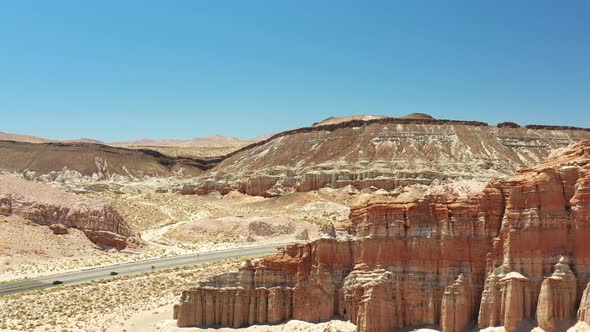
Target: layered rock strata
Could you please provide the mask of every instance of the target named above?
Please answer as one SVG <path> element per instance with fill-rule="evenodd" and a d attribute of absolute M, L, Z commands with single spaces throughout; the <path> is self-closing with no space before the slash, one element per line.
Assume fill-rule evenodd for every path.
<path fill-rule="evenodd" d="M 428 118 L 383 118 L 370 120 L 355 120 L 282 132 L 266 140 L 248 146 L 226 156 L 220 164 L 187 185 L 177 187 L 185 194 L 190 193 L 203 194 L 215 191 L 223 193 L 235 190 L 252 195 L 273 196 L 285 191 L 310 191 L 326 187 L 339 188 L 351 185 L 359 189 L 374 187 L 390 190 L 408 185 L 452 182 L 456 180 L 472 180 L 485 182 L 514 174 L 519 169 L 532 166 L 549 156 L 551 151 L 577 141 L 590 139 L 590 130 L 570 127 L 538 126 L 521 127 L 515 124 L 503 123 L 498 126 L 492 126 L 479 122 L 440 120 Z"/>
<path fill-rule="evenodd" d="M 62 182 L 71 180 L 84 181 L 134 179 L 142 179 L 146 177 L 173 177 L 194 176 L 200 174 L 205 170 L 211 168 L 220 162 L 221 158 L 197 158 L 169 157 L 153 150 L 143 149 L 136 150 L 89 143 L 31 143 L 0 140 L 0 170 L 11 173 L 18 173 L 37 180 Z"/>
<path fill-rule="evenodd" d="M 507 331 L 522 331 L 537 325 L 547 331 L 562 331 L 564 326 L 573 325 L 577 311 L 580 320 L 590 320 L 587 311 L 590 302 L 587 287 L 590 275 L 590 141 L 576 145 L 536 167 L 524 170 L 505 180 L 491 182 L 482 192 L 462 198 L 449 198 L 443 195 L 429 195 L 417 200 L 372 202 L 352 210 L 346 228 L 348 234 L 325 235 L 312 243 L 287 246 L 274 255 L 252 263 L 246 262 L 234 277 L 213 285 L 204 285 L 184 291 L 175 311 L 179 326 L 201 326 L 220 325 L 237 327 L 255 324 L 275 323 L 292 318 L 312 322 L 326 321 L 336 316 L 355 323 L 360 331 L 389 331 L 426 326 L 453 332 L 478 327 L 504 326 Z"/>
<path fill-rule="evenodd" d="M 114 208 L 100 201 L 73 194 L 67 193 L 44 184 L 32 182 L 12 176 L 0 175 L 0 215 L 16 215 L 43 225 L 52 225 L 52 229 L 58 229 L 58 233 L 66 233 L 69 226 L 82 230 L 90 240 L 103 247 L 114 247 L 121 249 L 126 247 L 133 234 L 123 219 Z"/>

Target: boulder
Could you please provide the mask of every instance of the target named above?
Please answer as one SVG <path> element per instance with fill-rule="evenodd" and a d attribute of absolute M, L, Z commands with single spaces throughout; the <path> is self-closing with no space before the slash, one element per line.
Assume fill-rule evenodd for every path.
<path fill-rule="evenodd" d="M 59 235 L 68 234 L 68 228 L 62 224 L 60 223 L 56 224 L 53 224 L 48 227 L 53 231 L 54 234 Z"/>

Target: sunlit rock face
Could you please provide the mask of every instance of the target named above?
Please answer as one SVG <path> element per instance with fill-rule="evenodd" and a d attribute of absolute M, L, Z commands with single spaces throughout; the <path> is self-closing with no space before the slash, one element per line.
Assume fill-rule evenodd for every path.
<path fill-rule="evenodd" d="M 123 249 L 129 244 L 133 244 L 135 239 L 128 225 L 118 212 L 111 206 L 101 201 L 63 191 L 41 183 L 37 183 L 13 176 L 7 175 L 0 175 L 0 215 L 16 215 L 43 225 L 51 225 L 53 231 L 57 234 L 67 233 L 67 228 L 72 227 L 82 230 L 90 240 L 102 247 L 114 247 L 118 249 Z"/>
<path fill-rule="evenodd" d="M 460 198 L 431 194 L 416 200 L 374 202 L 352 209 L 345 233 L 332 231 L 314 242 L 288 246 L 274 255 L 255 262 L 246 262 L 236 274 L 222 282 L 210 283 L 183 292 L 181 302 L 174 308 L 179 326 L 199 326 L 222 325 L 235 327 L 278 322 L 292 318 L 312 322 L 327 321 L 337 316 L 355 323 L 359 331 L 394 331 L 406 328 L 428 327 L 449 331 L 502 326 L 508 331 L 525 331 L 538 326 L 546 331 L 563 331 L 578 319 L 588 322 L 590 263 L 590 141 L 574 145 L 535 167 L 521 171 L 508 179 L 490 182 L 481 192 Z"/>
<path fill-rule="evenodd" d="M 191 192 L 201 194 L 216 191 L 224 193 L 234 190 L 253 195 L 272 196 L 291 191 L 309 191 L 326 187 L 339 188 L 351 185 L 359 189 L 374 187 L 389 190 L 413 184 L 445 183 L 460 180 L 488 181 L 513 175 L 517 170 L 535 165 L 556 149 L 581 140 L 590 140 L 590 131 L 581 129 L 533 126 L 529 128 L 516 126 L 489 126 L 482 122 L 438 120 L 430 118 L 411 117 L 348 121 L 333 123 L 329 121 L 322 125 L 283 132 L 232 154 L 215 167 L 195 180 Z"/>

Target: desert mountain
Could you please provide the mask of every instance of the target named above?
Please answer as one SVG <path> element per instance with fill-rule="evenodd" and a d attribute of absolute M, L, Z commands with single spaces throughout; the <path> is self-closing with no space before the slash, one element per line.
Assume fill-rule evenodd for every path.
<path fill-rule="evenodd" d="M 178 140 L 166 139 L 162 140 L 142 139 L 131 141 L 115 142 L 109 143 L 107 145 L 125 147 L 142 146 L 146 147 L 150 146 L 155 147 L 157 146 L 162 147 L 188 147 L 211 148 L 234 147 L 242 147 L 255 142 L 268 138 L 263 136 L 247 140 L 241 140 L 235 137 L 218 135 L 211 135 L 211 136 L 200 138 L 195 138 L 188 140 Z"/>
<path fill-rule="evenodd" d="M 108 179 L 117 176 L 136 178 L 147 176 L 167 177 L 172 176 L 194 176 L 218 163 L 221 157 L 245 146 L 269 138 L 265 135 L 248 140 L 242 140 L 233 137 L 214 135 L 204 138 L 196 138 L 189 140 L 157 140 L 143 139 L 134 141 L 106 143 L 88 138 L 60 141 L 25 135 L 4 133 L 0 131 L 0 151 L 3 157 L 0 161 L 0 171 L 22 173 L 37 178 L 48 180 L 88 177 L 101 180 Z"/>
<path fill-rule="evenodd" d="M 165 155 L 173 157 L 211 158 L 213 157 L 218 158 L 233 152 L 250 144 L 258 142 L 268 138 L 268 136 L 261 136 L 246 140 L 241 140 L 235 137 L 216 135 L 202 138 L 195 138 L 188 140 L 161 140 L 143 139 L 132 141 L 108 143 L 109 145 L 117 147 L 123 147 L 133 149 L 148 149 L 157 151 Z"/>
<path fill-rule="evenodd" d="M 364 114 L 362 115 L 358 115 L 338 117 L 331 117 L 321 121 L 313 124 L 312 127 L 316 127 L 329 125 L 333 125 L 341 123 L 355 120 L 366 121 L 382 119 L 396 119 L 393 117 L 378 115 Z M 434 118 L 428 114 L 420 113 L 412 113 L 399 118 L 406 119 L 434 120 Z"/>
<path fill-rule="evenodd" d="M 531 125 L 523 127 L 513 123 L 503 123 L 493 126 L 481 122 L 469 121 L 437 120 L 426 114 L 412 114 L 399 118 L 367 116 L 338 119 L 333 117 L 311 127 L 297 129 L 276 134 L 268 139 L 248 146 L 229 154 L 220 164 L 198 178 L 194 182 L 196 193 L 205 193 L 217 190 L 223 193 L 233 190 L 255 195 L 271 195 L 282 190 L 308 191 L 325 187 L 339 188 L 352 185 L 360 189 L 374 186 L 388 190 L 410 184 L 427 184 L 459 180 L 485 181 L 510 175 L 522 168 L 536 164 L 556 149 L 577 141 L 590 139 L 590 130 L 578 128 Z"/>
<path fill-rule="evenodd" d="M 282 132 L 266 138 L 260 137 L 246 141 L 219 135 L 189 140 L 143 140 L 113 143 L 113 146 L 80 142 L 43 142 L 41 138 L 5 136 L 38 143 L 0 141 L 0 151 L 4 157 L 0 162 L 0 170 L 27 174 L 45 179 L 88 177 L 103 179 L 119 176 L 138 178 L 145 176 L 168 177 L 174 175 L 196 177 L 185 188 L 184 193 L 228 192 L 234 190 L 249 194 L 267 196 L 278 195 L 286 191 L 309 191 L 326 187 L 340 188 L 352 185 L 358 189 L 373 188 L 389 190 L 413 184 L 449 183 L 458 180 L 470 180 L 482 182 L 511 175 L 518 170 L 532 165 L 549 156 L 551 152 L 577 141 L 590 139 L 590 130 L 582 128 L 530 125 L 524 127 L 508 122 L 494 126 L 474 121 L 436 120 L 427 114 L 415 113 L 401 117 L 366 115 L 326 119 L 309 127 Z"/>
<path fill-rule="evenodd" d="M 203 159 L 175 158 L 166 156 L 151 150 L 136 150 L 112 147 L 100 144 L 80 143 L 31 143 L 8 141 L 0 141 L 0 170 L 13 173 L 23 173 L 28 176 L 45 180 L 70 179 L 89 177 L 96 180 L 103 179 L 109 179 L 119 176 L 134 178 L 139 178 L 145 176 L 156 176 L 165 177 L 182 175 L 183 176 L 193 176 L 199 174 L 210 166 L 211 160 Z"/>
<path fill-rule="evenodd" d="M 103 144 L 103 142 L 96 140 L 88 138 L 82 138 L 74 140 L 53 140 L 35 136 L 19 134 L 0 132 L 0 140 L 9 141 L 23 142 L 30 143 L 46 143 L 53 142 L 58 143 L 56 142 L 67 143 L 86 143 Z"/>
<path fill-rule="evenodd" d="M 590 271 L 588 267 L 590 226 L 590 140 L 561 151 L 543 163 L 500 181 L 492 181 L 480 192 L 461 198 L 438 194 L 407 200 L 402 197 L 370 202 L 351 210 L 349 221 L 339 230 L 327 228 L 321 238 L 310 243 L 290 245 L 274 255 L 255 262 L 245 261 L 236 273 L 226 274 L 203 282 L 197 287 L 185 290 L 173 311 L 179 327 L 224 325 L 236 328 L 256 324 L 276 324 L 289 319 L 317 322 L 326 321 L 338 316 L 355 324 L 358 332 L 379 331 L 407 331 L 422 327 L 436 328 L 446 332 L 459 332 L 490 328 L 511 332 L 538 330 L 550 332 L 565 331 L 579 320 L 590 324 Z"/>
<path fill-rule="evenodd" d="M 19 142 L 36 143 L 45 143 L 51 141 L 46 139 L 39 137 L 28 135 L 18 134 L 14 134 L 10 133 L 0 132 L 0 140 L 15 141 Z"/>
<path fill-rule="evenodd" d="M 100 144 L 104 144 L 104 142 L 98 140 L 87 138 L 81 138 L 77 140 L 68 140 L 62 141 L 60 142 L 67 143 L 85 143 Z"/>
<path fill-rule="evenodd" d="M 384 119 L 390 117 L 385 116 L 365 114 L 366 115 L 358 115 L 338 117 L 330 117 L 326 119 L 319 122 L 314 123 L 311 127 L 316 127 L 328 125 L 332 125 L 355 120 L 365 121 L 379 119 Z"/>
<path fill-rule="evenodd" d="M 266 139 L 271 136 L 263 135 L 250 139 L 242 140 L 231 136 L 213 135 L 206 137 L 200 137 L 187 140 L 165 139 L 158 140 L 145 138 L 136 140 L 111 142 L 105 142 L 89 138 L 85 138 L 66 140 L 57 140 L 29 135 L 0 132 L 0 140 L 33 143 L 87 143 L 102 144 L 117 147 L 152 146 L 181 147 L 201 147 L 216 148 L 234 146 L 240 147 Z"/>

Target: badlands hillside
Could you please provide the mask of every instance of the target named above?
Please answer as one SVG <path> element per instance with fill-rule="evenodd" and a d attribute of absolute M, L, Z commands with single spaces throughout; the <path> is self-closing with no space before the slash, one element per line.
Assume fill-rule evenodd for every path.
<path fill-rule="evenodd" d="M 212 161 L 205 159 L 176 158 L 166 156 L 155 151 L 147 150 L 135 150 L 112 147 L 100 144 L 86 143 L 30 143 L 10 141 L 0 141 L 0 171 L 24 174 L 29 177 L 49 181 L 75 179 L 84 179 L 107 180 L 115 177 L 141 178 L 145 176 L 157 177 L 182 176 L 194 176 L 209 168 Z"/>
<path fill-rule="evenodd" d="M 328 119 L 313 126 L 279 133 L 266 140 L 245 147 L 226 156 L 222 162 L 192 181 L 192 187 L 185 188 L 184 192 L 205 193 L 216 191 L 223 193 L 235 190 L 252 195 L 272 196 L 291 191 L 309 191 L 326 187 L 339 188 L 351 185 L 359 189 L 374 188 L 389 190 L 415 184 L 427 185 L 462 180 L 485 181 L 508 176 L 522 168 L 532 166 L 547 157 L 554 150 L 578 141 L 590 139 L 590 129 L 530 125 L 523 128 L 513 123 L 502 123 L 492 127 L 484 123 L 471 121 L 436 120 L 425 114 L 412 114 L 398 118 L 363 116 Z"/>
<path fill-rule="evenodd" d="M 120 263 L 264 244 L 280 246 L 299 240 L 274 256 L 240 266 L 238 260 L 213 262 L 209 265 L 161 271 L 152 275 L 135 275 L 0 297 L 0 306 L 15 309 L 0 312 L 0 327 L 21 331 L 126 331 L 176 330 L 178 326 L 220 325 L 249 326 L 248 331 L 333 330 L 394 331 L 426 326 L 450 332 L 468 328 L 545 324 L 533 317 L 547 315 L 548 297 L 542 297 L 544 277 L 576 276 L 575 302 L 565 296 L 557 307 L 560 317 L 545 319 L 556 326 L 574 325 L 569 313 L 583 308 L 583 290 L 588 282 L 583 242 L 585 176 L 588 146 L 578 142 L 590 139 L 590 130 L 570 127 L 531 126 L 503 123 L 494 126 L 472 121 L 436 120 L 424 113 L 394 118 L 374 115 L 330 118 L 310 126 L 248 141 L 219 136 L 189 140 L 144 140 L 106 144 L 86 139 L 61 143 L 31 136 L 8 134 L 0 137 L 0 282 Z M 525 294 L 523 308 L 501 299 L 507 288 Z M 177 320 L 173 320 L 173 306 L 185 290 L 181 303 L 176 308 Z M 505 277 L 522 283 L 507 283 Z M 557 288 L 571 289 L 571 283 Z M 576 248 L 562 245 L 563 240 Z M 548 247 L 534 247 L 538 242 Z"/>
<path fill-rule="evenodd" d="M 80 230 L 93 242 L 99 245 L 107 247 L 116 247 L 123 250 L 127 245 L 127 239 L 131 237 L 132 233 L 124 220 L 115 209 L 101 201 L 65 192 L 47 185 L 33 182 L 12 176 L 0 175 L 0 215 L 9 216 L 18 216 L 43 225 L 48 225 L 56 233 L 67 233 L 70 227 Z"/>
<path fill-rule="evenodd" d="M 236 273 L 230 273 L 203 281 L 199 286 L 185 290 L 173 310 L 178 326 L 227 326 L 236 328 L 256 324 L 276 324 L 289 319 L 320 323 L 338 317 L 356 324 L 358 331 L 408 331 L 418 328 L 433 328 L 453 332 L 499 327 L 507 332 L 534 331 L 587 331 L 590 327 L 590 244 L 590 141 L 577 144 L 540 164 L 505 179 L 492 181 L 480 192 L 460 198 L 437 194 L 426 195 L 418 199 L 399 198 L 372 202 L 353 209 L 343 230 L 326 232 L 320 239 L 306 244 L 290 245 L 274 255 L 254 262 L 246 260 Z"/>
<path fill-rule="evenodd" d="M 64 182 L 71 179 L 106 180 L 118 177 L 129 179 L 174 177 L 179 179 L 165 190 L 181 190 L 183 194 L 239 191 L 250 195 L 275 196 L 294 191 L 305 192 L 327 187 L 335 189 L 350 186 L 360 190 L 369 188 L 391 190 L 409 185 L 443 184 L 461 180 L 483 182 L 508 176 L 520 169 L 531 166 L 548 157 L 552 151 L 578 141 L 590 139 L 590 130 L 581 128 L 532 125 L 522 127 L 514 123 L 507 122 L 492 126 L 485 123 L 473 121 L 437 120 L 426 114 L 412 114 L 396 118 L 371 115 L 364 115 L 327 119 L 308 127 L 282 132 L 267 138 L 261 137 L 247 141 L 221 136 L 182 141 L 176 140 L 143 140 L 105 144 L 74 142 L 29 143 L 0 140 L 0 170 L 46 181 Z M 29 136 L 9 135 L 27 141 L 35 141 Z"/>
<path fill-rule="evenodd" d="M 88 180 L 107 180 L 118 177 L 132 179 L 147 177 L 189 177 L 197 175 L 219 163 L 223 156 L 243 147 L 267 138 L 263 136 L 249 140 L 240 140 L 236 138 L 217 135 L 189 140 L 153 140 L 145 139 L 133 141 L 106 143 L 90 139 L 58 141 L 28 135 L 12 134 L 0 132 L 0 153 L 3 157 L 0 161 L 0 171 L 25 174 L 26 176 L 45 181 Z"/>

